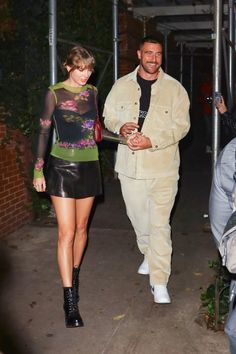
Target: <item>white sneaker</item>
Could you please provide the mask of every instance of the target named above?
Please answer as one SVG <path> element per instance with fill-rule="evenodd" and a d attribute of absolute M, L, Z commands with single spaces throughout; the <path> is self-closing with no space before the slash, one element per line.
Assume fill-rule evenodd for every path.
<path fill-rule="evenodd" d="M 166 304 L 171 303 L 171 301 L 167 288 L 167 286 L 163 284 L 158 284 L 160 285 L 152 285 L 151 287 L 151 291 L 154 296 L 154 301 L 155 303 Z"/>
<path fill-rule="evenodd" d="M 148 275 L 149 273 L 149 266 L 148 261 L 146 257 L 144 257 L 144 259 L 140 266 L 139 267 L 137 272 L 139 273 L 137 274 Z"/>

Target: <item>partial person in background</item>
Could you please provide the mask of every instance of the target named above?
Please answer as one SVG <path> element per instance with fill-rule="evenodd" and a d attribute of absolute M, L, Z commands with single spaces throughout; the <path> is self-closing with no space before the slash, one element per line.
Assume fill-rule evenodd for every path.
<path fill-rule="evenodd" d="M 227 127 L 227 132 L 224 134 L 227 135 L 228 142 L 233 138 L 236 136 L 236 113 L 234 107 L 232 110 L 228 110 L 228 109 L 223 96 L 221 96 L 221 99 L 217 102 L 215 103 L 216 107 L 221 115 L 221 119 L 223 127 Z"/>
<path fill-rule="evenodd" d="M 78 306 L 79 294 L 79 275 L 81 262 L 87 241 L 87 227 L 88 221 L 95 196 L 102 193 L 100 169 L 97 146 L 94 140 L 94 122 L 97 116 L 97 91 L 95 87 L 87 83 L 94 69 L 95 61 L 93 54 L 85 48 L 77 46 L 70 51 L 64 64 L 69 76 L 65 81 L 50 86 L 46 94 L 44 106 L 40 119 L 39 134 L 33 184 L 37 192 L 46 192 L 50 195 L 56 214 L 58 225 L 58 264 L 64 291 L 64 306 L 66 327 L 83 327 L 83 321 L 80 315 Z M 56 133 L 56 141 L 51 150 L 47 166 L 44 171 L 45 156 L 51 130 L 54 125 Z"/>
<path fill-rule="evenodd" d="M 210 194 L 209 205 L 209 214 L 211 227 L 216 246 L 218 248 L 227 222 L 233 211 L 233 202 L 232 193 L 235 185 L 234 176 L 236 169 L 236 137 L 227 144 L 220 154 L 215 165 L 214 172 Z M 232 279 L 230 289 L 230 301 L 228 318 L 225 327 L 225 332 L 228 336 L 230 345 L 231 354 L 236 354 L 236 309 L 235 305 L 236 297 L 236 281 Z"/>
<path fill-rule="evenodd" d="M 116 81 L 107 97 L 104 108 L 105 126 L 114 133 L 119 133 L 127 139 L 127 145 L 118 144 L 118 149 L 115 169 L 118 173 L 127 212 L 136 233 L 139 250 L 144 256 L 143 261 L 138 270 L 139 274 L 150 274 L 151 291 L 154 296 L 154 302 L 161 303 L 170 303 L 171 301 L 167 288 L 168 281 L 171 271 L 171 258 L 172 250 L 170 217 L 178 187 L 180 157 L 179 156 L 179 142 L 187 133 L 190 127 L 189 112 L 189 99 L 187 93 L 181 84 L 162 70 L 162 44 L 154 37 L 146 37 L 141 42 L 137 54 L 140 64 L 134 71 Z"/>

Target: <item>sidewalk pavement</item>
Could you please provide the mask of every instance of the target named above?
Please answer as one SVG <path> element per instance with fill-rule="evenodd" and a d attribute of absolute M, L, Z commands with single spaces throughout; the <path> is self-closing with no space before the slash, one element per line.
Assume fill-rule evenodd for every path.
<path fill-rule="evenodd" d="M 119 182 L 115 180 L 105 183 L 105 197 L 96 204 L 89 232 L 89 240 L 81 271 L 80 311 L 85 324 L 85 328 L 66 329 L 64 325 L 64 316 L 62 306 L 62 290 L 56 262 L 57 225 L 36 224 L 28 225 L 0 240 L 0 349 L 5 354 L 211 354 L 229 354 L 227 338 L 223 332 L 215 332 L 206 328 L 203 322 L 199 322 L 201 301 L 199 296 L 211 282 L 214 275 L 207 262 L 217 258 L 217 253 L 210 233 L 203 232 L 204 214 L 207 213 L 210 182 L 209 158 L 205 156 L 192 162 L 191 154 L 186 154 L 181 170 L 181 178 L 179 194 L 173 214 L 172 223 L 173 256 L 172 273 L 169 284 L 172 303 L 168 305 L 154 304 L 150 290 L 148 277 L 136 273 L 142 258 L 136 246 L 135 236 L 126 214 L 120 190 Z"/>

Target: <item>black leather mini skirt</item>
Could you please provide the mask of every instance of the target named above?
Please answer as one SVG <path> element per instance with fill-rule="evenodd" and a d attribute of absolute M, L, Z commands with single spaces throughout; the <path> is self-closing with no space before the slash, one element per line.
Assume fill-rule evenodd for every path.
<path fill-rule="evenodd" d="M 99 161 L 77 162 L 73 162 L 64 160 L 50 155 L 47 165 L 45 173 L 46 185 L 46 192 L 50 195 L 62 197 L 67 198 L 73 198 L 77 199 L 84 198 L 92 196 L 100 195 L 102 191 L 101 173 Z"/>

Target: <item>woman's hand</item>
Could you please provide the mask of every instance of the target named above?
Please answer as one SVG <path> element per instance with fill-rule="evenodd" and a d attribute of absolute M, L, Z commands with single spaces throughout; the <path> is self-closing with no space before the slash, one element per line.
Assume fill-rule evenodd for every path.
<path fill-rule="evenodd" d="M 223 96 L 221 96 L 221 100 L 217 103 L 215 104 L 217 109 L 218 109 L 219 113 L 222 114 L 223 114 L 228 111 L 227 107 L 224 100 Z"/>
<path fill-rule="evenodd" d="M 39 192 L 45 192 L 46 188 L 46 184 L 45 179 L 44 177 L 40 177 L 38 178 L 34 178 L 33 181 L 33 185 L 36 191 Z"/>

